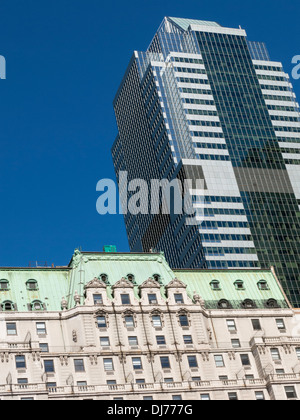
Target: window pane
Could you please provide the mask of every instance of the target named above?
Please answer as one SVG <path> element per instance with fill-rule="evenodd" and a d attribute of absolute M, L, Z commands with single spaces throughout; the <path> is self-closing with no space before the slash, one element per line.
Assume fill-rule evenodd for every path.
<path fill-rule="evenodd" d="M 17 335 L 16 324 L 14 323 L 8 323 L 7 326 L 7 335 Z"/>
<path fill-rule="evenodd" d="M 166 341 L 164 336 L 158 336 L 156 337 L 157 343 L 157 345 L 166 345 Z"/>
<path fill-rule="evenodd" d="M 138 346 L 138 341 L 137 337 L 130 337 L 128 338 L 129 342 L 129 345 L 132 346 Z"/>
<path fill-rule="evenodd" d="M 134 326 L 134 320 L 133 316 L 126 316 L 125 319 L 126 327 L 129 328 L 133 328 Z"/>
<path fill-rule="evenodd" d="M 186 345 L 193 344 L 193 341 L 192 336 L 188 335 L 186 335 L 183 337 L 184 341 L 184 342 Z"/>
<path fill-rule="evenodd" d="M 277 326 L 279 330 L 285 330 L 285 324 L 283 319 L 277 319 L 276 322 Z"/>
<path fill-rule="evenodd" d="M 183 327 L 188 327 L 189 325 L 188 317 L 186 315 L 182 315 L 179 317 L 180 323 L 180 325 Z"/>
<path fill-rule="evenodd" d="M 132 361 L 134 370 L 142 370 L 142 365 L 141 358 L 133 358 Z"/>
<path fill-rule="evenodd" d="M 45 372 L 48 373 L 54 373 L 54 361 L 52 360 L 45 360 L 44 362 Z"/>
<path fill-rule="evenodd" d="M 252 321 L 253 329 L 259 331 L 261 330 L 261 328 L 260 321 L 257 319 L 253 320 Z"/>
<path fill-rule="evenodd" d="M 161 321 L 161 317 L 159 316 L 153 316 L 152 318 L 153 322 L 153 326 L 156 328 L 160 328 L 162 325 Z"/>
<path fill-rule="evenodd" d="M 148 294 L 148 298 L 149 304 L 157 304 L 157 299 L 156 294 Z"/>
<path fill-rule="evenodd" d="M 25 356 L 16 356 L 15 361 L 16 359 L 16 368 L 19 369 L 25 369 L 26 367 L 26 365 Z"/>
<path fill-rule="evenodd" d="M 127 294 L 122 294 L 121 296 L 121 300 L 123 305 L 130 305 L 130 296 Z"/>
<path fill-rule="evenodd" d="M 97 317 L 98 328 L 106 328 L 107 326 L 106 321 L 106 317 L 104 316 L 99 316 L 101 317 Z"/>
<path fill-rule="evenodd" d="M 190 369 L 191 368 L 198 368 L 198 365 L 196 356 L 188 356 L 188 361 Z"/>
<path fill-rule="evenodd" d="M 175 301 L 177 304 L 183 304 L 184 302 L 183 295 L 181 294 L 176 294 L 174 295 Z"/>
<path fill-rule="evenodd" d="M 170 364 L 169 357 L 163 357 L 159 358 L 161 359 L 161 365 L 163 369 L 168 369 L 170 368 Z"/>
<path fill-rule="evenodd" d="M 244 366 L 249 366 L 250 364 L 249 356 L 247 355 L 241 355 L 241 359 L 243 367 Z"/>
<path fill-rule="evenodd" d="M 48 344 L 44 343 L 40 343 L 40 351 L 44 353 L 48 353 L 49 352 L 49 348 Z"/>
<path fill-rule="evenodd" d="M 40 335 L 45 335 L 46 333 L 46 324 L 44 323 L 38 323 L 36 324 L 37 330 L 37 334 Z"/>
<path fill-rule="evenodd" d="M 214 356 L 216 365 L 216 367 L 224 367 L 224 363 L 223 356 L 219 355 L 215 355 L 217 356 Z"/>
<path fill-rule="evenodd" d="M 74 360 L 75 373 L 76 372 L 84 372 L 85 370 L 84 365 L 84 361 L 81 359 L 76 359 L 78 360 Z"/>
<path fill-rule="evenodd" d="M 111 359 L 104 359 L 104 367 L 105 371 L 114 371 L 113 360 Z"/>
<path fill-rule="evenodd" d="M 95 294 L 94 296 L 93 294 L 94 304 L 97 305 L 102 305 L 103 303 L 103 299 L 101 294 Z"/>

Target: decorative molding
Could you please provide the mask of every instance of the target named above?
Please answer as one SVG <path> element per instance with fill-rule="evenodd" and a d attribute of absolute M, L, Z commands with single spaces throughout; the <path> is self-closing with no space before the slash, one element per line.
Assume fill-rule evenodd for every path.
<path fill-rule="evenodd" d="M 101 288 L 106 289 L 107 285 L 100 279 L 98 278 L 94 278 L 93 280 L 86 284 L 84 288 L 85 290 L 90 289 L 97 289 Z"/>
<path fill-rule="evenodd" d="M 157 288 L 155 289 L 160 289 L 161 287 L 159 283 L 155 280 L 153 278 L 149 278 L 149 279 L 145 281 L 142 285 L 139 286 L 139 289 L 149 288 L 150 289 Z"/>
<path fill-rule="evenodd" d="M 185 284 L 177 278 L 176 278 L 169 282 L 169 283 L 166 287 L 167 291 L 169 289 L 186 289 L 187 287 L 187 285 Z"/>
<path fill-rule="evenodd" d="M 114 290 L 118 288 L 122 288 L 124 289 L 129 288 L 133 289 L 134 287 L 134 286 L 129 280 L 124 277 L 123 278 L 113 285 L 112 288 Z"/>

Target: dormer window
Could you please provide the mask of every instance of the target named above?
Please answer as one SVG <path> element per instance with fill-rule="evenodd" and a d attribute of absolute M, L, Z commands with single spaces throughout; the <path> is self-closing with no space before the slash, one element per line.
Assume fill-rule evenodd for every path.
<path fill-rule="evenodd" d="M 243 301 L 242 306 L 245 309 L 251 309 L 256 308 L 255 302 L 254 301 L 250 299 L 247 299 Z"/>
<path fill-rule="evenodd" d="M 13 302 L 9 301 L 6 301 L 1 304 L 2 311 L 8 312 L 10 311 L 14 311 L 16 310 L 16 306 Z"/>
<path fill-rule="evenodd" d="M 0 280 L 0 291 L 8 291 L 9 289 L 9 281 L 5 279 L 1 279 L 3 280 Z"/>
<path fill-rule="evenodd" d="M 135 277 L 133 274 L 128 274 L 127 276 L 127 280 L 131 282 L 131 283 L 135 285 L 136 284 Z"/>
<path fill-rule="evenodd" d="M 31 304 L 32 311 L 42 311 L 44 308 L 44 306 L 42 302 L 37 300 L 35 302 L 34 300 Z"/>
<path fill-rule="evenodd" d="M 32 279 L 28 280 L 26 284 L 27 290 L 32 291 L 37 291 L 38 289 L 38 282 L 36 280 Z"/>
<path fill-rule="evenodd" d="M 160 275 L 159 274 L 155 274 L 152 276 L 155 281 L 161 285 L 162 284 L 162 280 Z"/>
<path fill-rule="evenodd" d="M 234 285 L 237 291 L 238 290 L 245 290 L 244 283 L 242 280 L 237 280 L 234 284 Z"/>
<path fill-rule="evenodd" d="M 104 284 L 109 285 L 109 280 L 107 274 L 101 274 L 99 277 L 103 283 L 106 283 Z"/>
<path fill-rule="evenodd" d="M 258 286 L 259 290 L 263 291 L 268 290 L 269 290 L 269 287 L 267 281 L 263 280 L 262 280 L 258 282 Z"/>
<path fill-rule="evenodd" d="M 210 285 L 212 289 L 212 290 L 216 291 L 220 291 L 221 290 L 220 283 L 218 280 L 213 280 L 210 284 Z"/>
<path fill-rule="evenodd" d="M 265 304 L 267 308 L 278 308 L 280 307 L 277 301 L 278 300 L 273 299 L 269 299 L 266 303 L 267 304 Z"/>
<path fill-rule="evenodd" d="M 218 308 L 221 309 L 231 309 L 232 307 L 232 306 L 228 300 L 223 299 L 219 301 L 218 304 Z"/>

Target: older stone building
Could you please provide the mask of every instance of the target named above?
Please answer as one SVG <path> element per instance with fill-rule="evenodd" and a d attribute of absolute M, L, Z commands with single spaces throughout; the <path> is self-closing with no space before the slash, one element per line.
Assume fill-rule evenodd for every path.
<path fill-rule="evenodd" d="M 0 268 L 0 399 L 5 400 L 87 399 L 110 400 L 222 400 L 254 400 L 297 399 L 300 394 L 300 329 L 298 330 L 298 317 L 291 308 L 273 271 L 251 270 L 171 270 L 162 254 L 83 253 L 76 251 L 68 267 L 54 268 Z"/>

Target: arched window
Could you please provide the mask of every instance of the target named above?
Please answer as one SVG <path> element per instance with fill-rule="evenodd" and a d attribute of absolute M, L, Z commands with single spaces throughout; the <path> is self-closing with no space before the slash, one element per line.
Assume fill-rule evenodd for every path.
<path fill-rule="evenodd" d="M 268 308 L 278 308 L 280 307 L 277 301 L 278 300 L 273 299 L 270 299 L 266 302 L 265 306 Z"/>
<path fill-rule="evenodd" d="M 256 306 L 254 301 L 250 299 L 247 299 L 242 302 L 242 307 L 245 309 L 251 309 L 256 308 Z"/>
<path fill-rule="evenodd" d="M 220 283 L 218 280 L 213 280 L 210 284 L 210 285 L 212 289 L 212 290 L 216 291 L 220 291 L 221 290 Z"/>
<path fill-rule="evenodd" d="M 38 290 L 38 283 L 36 280 L 32 279 L 31 279 L 26 282 L 26 284 L 27 290 L 34 291 Z"/>
<path fill-rule="evenodd" d="M 234 285 L 237 291 L 238 290 L 245 290 L 244 283 L 242 280 L 237 280 L 234 284 Z"/>
<path fill-rule="evenodd" d="M 161 285 L 162 285 L 162 280 L 160 275 L 158 274 L 153 274 L 152 278 L 158 283 Z"/>
<path fill-rule="evenodd" d="M 32 311 L 40 311 L 44 310 L 44 306 L 42 302 L 38 300 L 36 300 L 31 303 L 31 307 Z"/>
<path fill-rule="evenodd" d="M 135 276 L 132 274 L 127 274 L 127 277 L 126 275 L 128 282 L 129 280 L 132 284 L 136 285 Z"/>
<path fill-rule="evenodd" d="M 101 281 L 103 281 L 106 285 L 110 285 L 109 281 L 108 276 L 107 274 L 102 273 L 99 277 Z"/>
<path fill-rule="evenodd" d="M 265 290 L 269 290 L 269 287 L 267 281 L 263 280 L 260 280 L 257 285 L 258 285 L 259 290 L 263 291 Z"/>
<path fill-rule="evenodd" d="M 10 301 L 6 301 L 1 304 L 2 311 L 8 312 L 9 311 L 15 311 L 16 309 L 16 307 L 14 303 Z"/>
<path fill-rule="evenodd" d="M 232 307 L 232 306 L 228 300 L 224 299 L 223 299 L 219 301 L 218 304 L 218 309 L 231 309 Z"/>
<path fill-rule="evenodd" d="M 0 282 L 0 291 L 5 291 L 9 290 L 9 281 L 5 279 L 1 279 Z"/>

